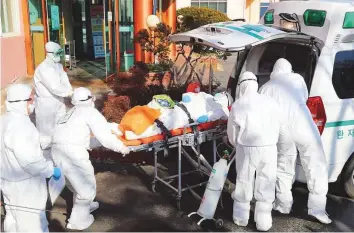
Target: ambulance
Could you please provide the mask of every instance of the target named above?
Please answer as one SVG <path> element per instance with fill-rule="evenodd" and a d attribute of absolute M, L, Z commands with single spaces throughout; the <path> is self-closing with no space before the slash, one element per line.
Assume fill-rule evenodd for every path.
<path fill-rule="evenodd" d="M 290 0 L 270 4 L 266 12 L 257 24 L 249 24 L 240 20 L 210 24 L 187 32 L 170 35 L 170 41 L 181 43 L 198 43 L 217 50 L 232 53 L 237 58 L 227 86 L 229 92 L 234 97 L 236 87 L 239 76 L 245 71 L 251 71 L 256 75 L 260 86 L 269 80 L 273 66 L 278 58 L 285 58 L 291 62 L 294 72 L 301 74 L 304 78 L 309 91 L 309 98 L 307 103 L 320 132 L 326 156 L 329 166 L 329 182 L 340 181 L 348 197 L 354 198 L 354 0 L 314 0 L 302 1 Z M 307 183 L 299 158 L 296 167 L 296 181 Z"/>

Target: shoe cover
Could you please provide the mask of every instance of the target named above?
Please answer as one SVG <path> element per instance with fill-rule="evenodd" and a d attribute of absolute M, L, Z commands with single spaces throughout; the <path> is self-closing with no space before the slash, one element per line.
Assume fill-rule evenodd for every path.
<path fill-rule="evenodd" d="M 256 223 L 256 226 L 257 230 L 262 231 L 268 231 L 272 226 L 272 218 L 271 213 L 272 207 L 271 205 L 267 203 L 258 202 L 256 203 L 254 219 Z"/>
<path fill-rule="evenodd" d="M 289 214 L 291 210 L 291 207 L 285 207 L 280 204 L 276 201 L 273 206 L 273 209 L 283 214 Z"/>
<path fill-rule="evenodd" d="M 248 220 L 239 220 L 235 219 L 233 220 L 235 224 L 239 226 L 246 227 L 248 224 Z"/>
<path fill-rule="evenodd" d="M 238 202 L 234 200 L 233 207 L 233 219 L 235 223 L 235 220 L 241 221 L 240 220 L 248 222 L 249 218 L 250 210 L 250 204 L 249 202 L 247 203 Z"/>
<path fill-rule="evenodd" d="M 324 224 L 330 224 L 332 221 L 328 216 L 326 212 L 319 211 L 315 211 L 311 209 L 309 209 L 308 212 L 309 215 L 314 217 L 319 221 Z"/>
<path fill-rule="evenodd" d="M 90 213 L 98 209 L 99 207 L 99 203 L 94 201 L 94 203 L 93 201 L 90 205 Z"/>
<path fill-rule="evenodd" d="M 257 213 L 256 215 L 255 213 L 255 218 L 256 226 L 257 230 L 262 231 L 268 231 L 272 226 L 272 220 L 271 213 Z"/>
<path fill-rule="evenodd" d="M 84 223 L 86 224 L 82 224 L 82 222 L 76 224 L 75 222 L 74 224 L 69 222 L 66 227 L 67 229 L 76 230 L 84 230 L 90 227 L 94 221 L 94 219 L 93 215 L 90 214 L 88 219 Z"/>
<path fill-rule="evenodd" d="M 272 226 L 272 224 L 270 223 L 261 223 L 257 222 L 256 225 L 257 230 L 260 231 L 269 231 L 269 230 Z"/>

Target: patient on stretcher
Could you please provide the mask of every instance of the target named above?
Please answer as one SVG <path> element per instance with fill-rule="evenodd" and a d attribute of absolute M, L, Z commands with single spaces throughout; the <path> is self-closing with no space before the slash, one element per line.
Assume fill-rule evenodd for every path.
<path fill-rule="evenodd" d="M 129 110 L 122 119 L 119 126 L 119 129 L 126 140 L 133 140 L 145 138 L 161 134 L 163 133 L 161 127 L 159 127 L 157 123 L 161 123 L 168 130 L 179 129 L 184 127 L 193 122 L 200 123 L 210 122 L 218 120 L 227 120 L 229 113 L 228 106 L 232 105 L 232 100 L 227 92 L 218 93 L 213 96 L 204 92 L 194 93 L 189 92 L 182 95 L 182 102 L 176 103 L 171 100 L 169 96 L 165 95 L 160 95 L 154 96 L 152 101 L 147 106 L 137 106 Z"/>

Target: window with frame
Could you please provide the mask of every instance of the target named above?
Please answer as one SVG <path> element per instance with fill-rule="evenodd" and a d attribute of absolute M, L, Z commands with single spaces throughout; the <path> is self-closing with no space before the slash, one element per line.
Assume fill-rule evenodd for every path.
<path fill-rule="evenodd" d="M 288 60 L 292 64 L 292 68 L 294 72 L 299 73 L 303 73 L 307 66 L 309 62 L 309 58 L 308 56 L 309 52 L 309 48 L 305 46 L 294 44 L 270 42 L 267 46 L 263 54 L 259 60 L 258 72 L 264 74 L 270 74 L 276 61 L 280 58 L 284 58 Z"/>
<path fill-rule="evenodd" d="M 221 12 L 226 14 L 227 12 L 227 0 L 191 0 L 191 6 L 194 7 L 204 7 L 212 9 L 214 9 Z"/>
<path fill-rule="evenodd" d="M 339 98 L 342 99 L 354 98 L 354 50 L 348 50 L 344 51 L 340 51 L 336 53 L 333 69 L 332 80 L 334 88 Z"/>
<path fill-rule="evenodd" d="M 19 15 L 18 8 L 19 10 L 18 1 L 16 0 L 2 0 L 0 1 L 1 7 L 0 5 L 1 11 L 1 33 L 2 35 L 6 33 L 19 33 Z"/>
<path fill-rule="evenodd" d="M 284 58 L 288 60 L 292 65 L 292 70 L 296 73 L 300 74 L 304 79 L 307 85 L 307 88 L 310 89 L 310 81 L 313 75 L 312 74 L 314 67 L 310 65 L 313 61 L 310 55 L 311 50 L 310 47 L 299 44 L 286 43 L 276 42 L 271 42 L 266 45 L 266 47 L 264 51 L 258 62 L 258 71 L 256 75 L 259 79 L 260 86 L 269 80 L 274 65 L 276 61 L 280 58 Z"/>

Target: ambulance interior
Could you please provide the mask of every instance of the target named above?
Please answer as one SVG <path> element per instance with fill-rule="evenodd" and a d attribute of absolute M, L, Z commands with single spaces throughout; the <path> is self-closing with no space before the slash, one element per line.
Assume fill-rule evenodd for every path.
<path fill-rule="evenodd" d="M 280 58 L 285 58 L 292 64 L 294 72 L 298 73 L 303 76 L 308 87 L 310 90 L 310 85 L 314 72 L 318 57 L 317 48 L 311 46 L 307 39 L 307 42 L 295 41 L 286 41 L 282 39 L 280 40 L 276 40 L 253 47 L 249 52 L 248 56 L 246 51 L 239 52 L 231 77 L 234 78 L 232 87 L 235 88 L 239 75 L 246 71 L 252 72 L 257 76 L 260 87 L 268 81 L 269 81 L 271 72 L 276 61 Z M 243 64 L 244 56 L 247 56 Z"/>

